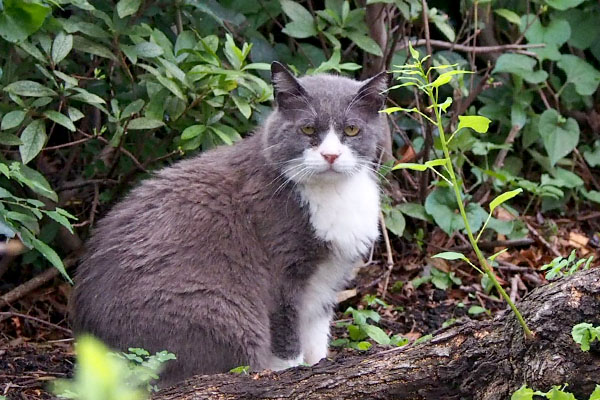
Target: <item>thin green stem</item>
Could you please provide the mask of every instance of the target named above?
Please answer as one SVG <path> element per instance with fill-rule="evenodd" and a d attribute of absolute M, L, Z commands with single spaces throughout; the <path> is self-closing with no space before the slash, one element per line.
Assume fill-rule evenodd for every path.
<path fill-rule="evenodd" d="M 499 282 L 481 251 L 473 234 L 467 218 L 465 209 L 454 169 L 452 163 L 448 161 L 447 166 L 447 170 L 452 182 L 460 213 L 463 220 L 469 241 L 476 254 L 479 263 L 483 270 L 491 280 L 498 291 L 508 304 L 518 320 L 528 338 L 532 337 L 533 335 L 527 324 L 521 314 Z M 444 130 L 441 117 L 441 111 L 435 106 L 436 123 L 440 137 L 443 150 L 445 157 L 450 160 L 450 156 L 448 147 L 445 138 Z M 432 100 L 436 101 L 435 96 L 431 96 Z"/>

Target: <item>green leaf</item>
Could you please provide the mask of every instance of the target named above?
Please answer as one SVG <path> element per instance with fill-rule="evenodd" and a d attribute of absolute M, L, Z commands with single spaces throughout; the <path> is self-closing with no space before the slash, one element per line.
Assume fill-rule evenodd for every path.
<path fill-rule="evenodd" d="M 38 82 L 27 80 L 23 80 L 14 82 L 6 86 L 3 90 L 9 93 L 27 97 L 36 97 L 53 96 L 57 96 L 57 93 L 53 90 L 44 86 Z"/>
<path fill-rule="evenodd" d="M 520 29 L 530 43 L 543 43 L 546 47 L 530 49 L 536 53 L 541 61 L 546 59 L 555 60 L 560 59 L 561 54 L 558 49 L 570 38 L 571 34 L 570 25 L 566 20 L 558 18 L 552 18 L 547 26 L 543 26 L 537 16 L 531 15 L 522 15 Z"/>
<path fill-rule="evenodd" d="M 81 36 L 73 36 L 73 46 L 76 50 L 94 55 L 112 60 L 117 60 L 117 58 L 112 50 L 103 45 L 99 43 L 85 38 Z"/>
<path fill-rule="evenodd" d="M 545 0 L 546 3 L 550 6 L 556 9 L 561 10 L 567 10 L 567 9 L 576 7 L 585 1 L 586 0 Z"/>
<path fill-rule="evenodd" d="M 141 4 L 141 0 L 120 0 L 117 4 L 117 13 L 120 18 L 124 18 L 131 15 L 135 14 L 138 10 Z"/>
<path fill-rule="evenodd" d="M 510 22 L 519 26 L 521 21 L 519 15 L 512 11 L 508 9 L 498 9 L 493 11 Z"/>
<path fill-rule="evenodd" d="M 8 41 L 13 43 L 24 40 L 30 35 L 34 33 L 40 28 L 51 11 L 50 7 L 40 2 L 28 2 L 20 0 L 5 0 L 0 3 L 0 37 Z"/>
<path fill-rule="evenodd" d="M 541 70 L 534 71 L 534 67 L 537 65 L 537 61 L 533 58 L 526 55 L 509 53 L 504 53 L 497 59 L 493 73 L 499 73 L 503 72 L 513 74 L 519 76 L 529 83 L 535 84 L 543 82 L 547 79 L 548 75 L 545 71 Z"/>
<path fill-rule="evenodd" d="M 33 191 L 38 194 L 50 199 L 55 202 L 58 202 L 58 196 L 51 188 L 49 184 L 41 173 L 20 163 L 16 163 L 11 164 L 11 177 L 15 178 L 29 187 Z"/>
<path fill-rule="evenodd" d="M 302 21 L 291 21 L 285 25 L 285 26 L 282 30 L 282 32 L 294 38 L 302 39 L 317 35 L 317 31 L 314 22 L 311 21 L 310 23 Z"/>
<path fill-rule="evenodd" d="M 291 20 L 296 21 L 314 21 L 312 14 L 305 8 L 297 2 L 289 0 L 280 0 L 281 7 L 284 12 Z"/>
<path fill-rule="evenodd" d="M 249 119 L 251 116 L 252 110 L 248 101 L 238 96 L 234 95 L 232 95 L 232 99 L 236 105 L 236 106 L 245 118 Z"/>
<path fill-rule="evenodd" d="M 527 385 L 523 385 L 522 387 L 512 394 L 511 399 L 512 400 L 533 400 L 534 391 L 526 386 Z"/>
<path fill-rule="evenodd" d="M 68 114 L 71 121 L 76 121 L 84 117 L 84 115 L 79 109 L 69 106 L 68 109 Z"/>
<path fill-rule="evenodd" d="M 600 385 L 598 384 L 597 384 L 594 391 L 592 393 L 589 398 L 589 400 L 600 400 Z"/>
<path fill-rule="evenodd" d="M 151 58 L 157 57 L 163 54 L 164 50 L 158 45 L 151 42 L 145 41 L 135 45 L 135 50 L 138 56 L 142 57 Z"/>
<path fill-rule="evenodd" d="M 100 97 L 85 90 L 86 89 L 78 88 L 72 88 L 78 93 L 70 97 L 70 99 L 81 101 L 90 104 L 94 105 L 99 104 L 105 104 L 105 101 Z"/>
<path fill-rule="evenodd" d="M 393 207 L 394 208 L 384 208 L 384 218 L 387 229 L 393 233 L 397 236 L 401 237 L 404 232 L 406 224 L 405 219 L 403 215 L 397 208 Z"/>
<path fill-rule="evenodd" d="M 57 64 L 65 58 L 69 53 L 73 47 L 73 36 L 69 34 L 65 34 L 62 30 L 56 37 L 53 43 L 52 48 L 51 56 L 54 63 Z"/>
<path fill-rule="evenodd" d="M 600 204 L 600 191 L 597 191 L 593 190 L 587 191 L 583 190 L 582 193 L 585 198 L 596 203 Z"/>
<path fill-rule="evenodd" d="M 430 84 L 433 87 L 439 87 L 444 85 L 451 81 L 452 77 L 455 75 L 462 75 L 466 74 L 471 73 L 470 71 L 458 70 L 453 70 L 440 74 L 437 79 Z"/>
<path fill-rule="evenodd" d="M 120 120 L 121 119 L 127 118 L 134 114 L 136 114 L 140 112 L 144 105 L 144 100 L 140 99 L 137 99 L 127 105 L 123 110 L 120 116 Z"/>
<path fill-rule="evenodd" d="M 64 81 L 69 85 L 72 87 L 74 87 L 78 85 L 78 80 L 75 78 L 61 72 L 62 71 L 54 70 L 53 72 L 56 76 Z"/>
<path fill-rule="evenodd" d="M 202 134 L 206 130 L 206 126 L 204 125 L 193 125 L 188 127 L 182 132 L 181 139 L 184 140 L 189 140 L 198 136 Z"/>
<path fill-rule="evenodd" d="M 18 136 L 15 135 L 11 133 L 6 132 L 2 132 L 1 134 L 0 132 L 0 144 L 12 146 L 15 145 L 20 145 L 23 143 Z"/>
<path fill-rule="evenodd" d="M 503 193 L 490 202 L 489 206 L 490 210 L 490 214 L 497 207 L 507 201 L 511 199 L 519 194 L 524 190 L 520 188 L 517 189 Z"/>
<path fill-rule="evenodd" d="M 427 166 L 423 164 L 409 163 L 397 163 L 392 169 L 392 170 L 405 169 L 409 169 L 419 171 L 423 171 L 427 170 Z"/>
<path fill-rule="evenodd" d="M 457 131 L 463 128 L 470 128 L 474 130 L 479 133 L 487 133 L 491 120 L 486 117 L 480 116 L 459 116 L 459 122 L 458 126 Z"/>
<path fill-rule="evenodd" d="M 580 323 L 573 326 L 571 334 L 574 341 L 579 344 L 582 351 L 586 352 L 590 350 L 590 343 L 592 336 L 591 332 L 594 328 L 592 324 L 588 323 Z"/>
<path fill-rule="evenodd" d="M 291 37 L 300 38 L 305 38 L 316 35 L 317 33 L 314 17 L 307 9 L 297 2 L 289 0 L 281 0 L 280 4 L 284 12 L 292 21 L 286 24 L 286 25 L 282 31 Z"/>
<path fill-rule="evenodd" d="M 453 100 L 451 97 L 447 97 L 445 101 L 442 103 L 438 105 L 442 110 L 442 111 L 446 112 L 447 108 L 452 104 Z"/>
<path fill-rule="evenodd" d="M 414 203 L 403 203 L 396 206 L 402 213 L 411 217 L 429 222 L 433 221 L 431 217 L 426 213 L 425 208 L 422 204 Z"/>
<path fill-rule="evenodd" d="M 557 161 L 566 156 L 576 147 L 579 141 L 579 137 L 580 133 L 579 126 L 576 120 L 572 118 L 568 118 L 564 123 L 560 121 L 565 119 L 560 116 L 555 109 L 548 109 L 541 115 L 539 123 L 539 133 L 549 157 L 551 166 L 555 165 Z"/>
<path fill-rule="evenodd" d="M 473 315 L 474 316 L 483 313 L 487 312 L 488 311 L 484 308 L 480 306 L 471 306 L 467 311 L 469 315 Z"/>
<path fill-rule="evenodd" d="M 131 120 L 127 126 L 129 130 L 133 130 L 152 129 L 158 128 L 164 126 L 164 122 L 162 121 L 145 117 L 140 117 L 135 119 Z"/>
<path fill-rule="evenodd" d="M 409 50 L 411 55 L 414 60 L 418 60 L 420 59 L 420 55 L 418 51 L 417 50 L 413 48 L 412 44 L 409 41 Z"/>
<path fill-rule="evenodd" d="M 15 110 L 17 111 L 12 111 L 4 115 L 0 127 L 1 130 L 5 130 L 14 128 L 20 125 L 23 121 L 26 115 L 25 111 L 19 110 Z"/>
<path fill-rule="evenodd" d="M 390 345 L 390 339 L 388 335 L 380 328 L 373 325 L 368 324 L 360 326 L 369 337 L 379 344 L 384 345 Z"/>
<path fill-rule="evenodd" d="M 357 350 L 361 351 L 365 351 L 371 348 L 372 347 L 371 343 L 365 341 L 361 341 L 355 344 Z"/>
<path fill-rule="evenodd" d="M 425 202 L 425 209 L 433 218 L 436 224 L 445 232 L 449 235 L 464 228 L 464 223 L 460 214 L 456 212 L 458 208 L 456 204 L 456 200 L 454 196 L 454 192 L 449 188 L 437 188 L 428 195 Z"/>
<path fill-rule="evenodd" d="M 56 211 L 46 211 L 45 214 L 49 217 L 63 226 L 67 229 L 69 230 L 69 232 L 73 233 L 73 230 L 71 224 L 67 218 L 61 214 Z"/>
<path fill-rule="evenodd" d="M 19 146 L 19 150 L 23 164 L 26 164 L 36 157 L 43 147 L 47 138 L 45 130 L 44 120 L 38 119 L 31 122 L 23 131 L 21 135 L 21 140 L 23 144 Z"/>
<path fill-rule="evenodd" d="M 184 101 L 186 101 L 186 97 L 185 95 L 177 84 L 177 83 L 172 80 L 167 78 L 160 75 L 155 76 L 159 82 L 172 93 L 180 99 Z"/>
<path fill-rule="evenodd" d="M 353 31 L 348 33 L 348 38 L 352 40 L 358 47 L 367 52 L 375 55 L 382 58 L 383 54 L 379 44 L 369 36 L 358 32 Z"/>
<path fill-rule="evenodd" d="M 39 239 L 32 237 L 31 242 L 34 248 L 42 254 L 63 276 L 69 283 L 73 284 L 72 280 L 67 273 L 63 263 L 61 259 L 55 251 L 50 247 Z"/>
<path fill-rule="evenodd" d="M 470 263 L 470 262 L 466 256 L 461 253 L 448 251 L 449 252 L 444 252 L 436 254 L 437 255 L 432 256 L 432 258 L 441 258 L 447 260 L 459 260 L 459 259 L 467 262 Z"/>
<path fill-rule="evenodd" d="M 600 82 L 600 72 L 582 58 L 568 54 L 563 54 L 557 64 L 558 67 L 564 71 L 567 77 L 567 82 L 574 84 L 576 92 L 581 95 L 584 96 L 592 95 L 597 89 Z"/>
<path fill-rule="evenodd" d="M 76 129 L 73 123 L 70 118 L 69 118 L 63 114 L 53 110 L 48 110 L 44 112 L 44 115 L 56 123 L 63 126 L 73 132 L 76 130 Z"/>

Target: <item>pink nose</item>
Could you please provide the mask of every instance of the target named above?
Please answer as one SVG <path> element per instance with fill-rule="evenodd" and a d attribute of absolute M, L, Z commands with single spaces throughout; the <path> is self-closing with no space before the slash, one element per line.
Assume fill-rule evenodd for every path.
<path fill-rule="evenodd" d="M 333 164 L 335 161 L 340 155 L 341 154 L 327 154 L 321 153 L 322 156 L 328 163 Z"/>

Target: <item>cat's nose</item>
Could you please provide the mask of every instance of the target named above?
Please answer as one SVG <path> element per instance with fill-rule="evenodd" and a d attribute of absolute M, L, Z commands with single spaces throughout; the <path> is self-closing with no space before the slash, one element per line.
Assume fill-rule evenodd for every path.
<path fill-rule="evenodd" d="M 340 155 L 341 154 L 331 154 L 321 153 L 322 157 L 330 164 L 333 164 L 335 161 Z"/>

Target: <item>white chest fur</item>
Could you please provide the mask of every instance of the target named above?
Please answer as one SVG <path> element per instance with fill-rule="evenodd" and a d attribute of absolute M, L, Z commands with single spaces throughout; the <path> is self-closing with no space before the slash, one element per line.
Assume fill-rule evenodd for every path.
<path fill-rule="evenodd" d="M 302 200 L 309 206 L 310 220 L 318 237 L 331 244 L 337 256 L 349 260 L 355 260 L 367 253 L 371 245 L 378 238 L 379 196 L 379 190 L 376 180 L 364 167 L 360 172 L 346 179 L 331 182 L 305 185 L 301 190 Z"/>
<path fill-rule="evenodd" d="M 299 311 L 299 325 L 303 358 L 306 363 L 313 364 L 327 355 L 332 306 L 335 302 L 337 292 L 349 278 L 356 263 L 369 249 L 378 236 L 379 200 L 379 189 L 376 181 L 364 168 L 361 172 L 343 181 L 317 185 L 305 185 L 301 191 L 302 199 L 309 208 L 310 220 L 318 237 L 331 245 L 332 253 L 317 266 L 316 270 L 307 283 L 302 298 L 302 302 Z"/>

